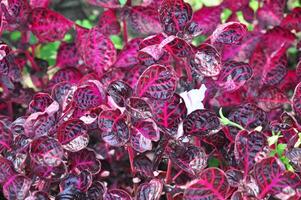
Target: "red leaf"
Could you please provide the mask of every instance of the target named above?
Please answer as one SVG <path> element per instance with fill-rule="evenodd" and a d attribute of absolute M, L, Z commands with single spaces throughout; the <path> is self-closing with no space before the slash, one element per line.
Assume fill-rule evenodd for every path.
<path fill-rule="evenodd" d="M 293 197 L 296 193 L 296 190 L 301 190 L 301 181 L 298 175 L 292 172 L 286 170 L 282 163 L 275 157 L 271 157 L 262 160 L 254 166 L 254 177 L 259 187 L 260 191 L 258 198 L 262 199 L 268 196 L 269 194 L 277 197 L 277 195 L 284 197 L 285 194 L 285 199 L 289 199 L 289 197 Z"/>
<path fill-rule="evenodd" d="M 222 6 L 206 7 L 205 6 L 198 10 L 199 11 L 194 12 L 192 20 L 193 22 L 197 23 L 198 27 L 201 29 L 201 33 L 208 36 L 209 35 L 211 35 L 216 28 L 221 22 L 221 20 L 220 16 L 222 11 Z"/>
<path fill-rule="evenodd" d="M 52 42 L 58 40 L 62 40 L 67 32 L 72 27 L 73 23 L 73 22 L 69 20 L 62 15 L 56 12 L 46 8 L 36 8 L 31 11 L 31 12 L 29 16 L 29 25 L 30 29 L 37 37 L 40 41 L 41 42 Z"/>
<path fill-rule="evenodd" d="M 229 189 L 229 185 L 227 181 L 225 173 L 221 170 L 216 168 L 208 168 L 201 173 L 198 180 L 194 181 L 190 184 L 188 186 L 185 190 L 184 193 L 184 199 L 187 200 L 193 200 L 197 199 L 200 200 L 213 199 L 226 200 L 227 194 Z"/>
<path fill-rule="evenodd" d="M 265 88 L 260 91 L 259 90 L 259 95 L 257 99 L 256 100 L 259 107 L 265 111 L 268 112 L 275 109 L 282 107 L 286 104 L 284 103 L 289 103 L 289 100 L 285 94 L 277 88 L 275 87 L 271 87 L 273 88 Z"/>
<path fill-rule="evenodd" d="M 247 29 L 246 25 L 243 24 L 238 22 L 228 22 L 217 27 L 217 29 L 212 33 L 211 40 L 212 43 L 232 44 L 240 44 L 243 39 L 247 33 Z"/>
<path fill-rule="evenodd" d="M 191 20 L 192 16 L 192 9 L 190 5 L 182 0 L 164 0 L 161 5 L 159 9 L 160 19 L 162 25 L 165 33 L 169 35 L 176 35 L 178 32 L 183 31 L 187 23 Z"/>
<path fill-rule="evenodd" d="M 91 29 L 90 28 L 89 32 L 81 37 L 79 42 L 81 47 L 83 48 L 83 51 L 80 51 L 82 57 L 86 65 L 88 65 L 91 69 L 100 74 L 105 70 L 106 70 L 114 64 L 116 60 L 117 53 L 113 43 L 111 41 L 107 36 L 103 35 L 100 28 L 99 27 L 95 27 Z"/>
<path fill-rule="evenodd" d="M 267 139 L 265 135 L 263 133 L 255 131 L 250 132 L 243 130 L 245 131 L 241 131 L 236 135 L 235 142 L 235 149 L 234 151 L 236 160 L 241 164 L 241 169 L 245 170 L 244 171 L 244 176 L 245 178 L 252 169 L 258 158 L 260 153 L 264 151 L 264 148 L 268 146 Z"/>
<path fill-rule="evenodd" d="M 135 33 L 139 33 L 145 35 L 155 34 L 158 33 L 162 32 L 162 28 L 159 20 L 158 13 L 157 9 L 151 6 L 144 7 L 140 6 L 135 6 L 131 8 L 130 8 L 128 20 L 128 22 L 130 26 L 135 32 Z"/>
<path fill-rule="evenodd" d="M 192 68 L 197 74 L 206 76 L 210 77 L 213 76 L 217 76 L 220 72 L 222 67 L 221 64 L 221 60 L 219 52 L 212 46 L 208 44 L 204 43 L 197 48 L 197 49 L 194 55 L 191 59 L 190 62 Z"/>
<path fill-rule="evenodd" d="M 82 121 L 78 119 L 71 119 L 61 124 L 57 132 L 57 138 L 59 142 L 63 145 L 63 148 L 67 150 L 72 152 L 76 152 L 81 150 L 87 147 L 89 140 L 89 136 L 87 133 L 87 128 L 83 121 Z"/>
<path fill-rule="evenodd" d="M 56 62 L 56 66 L 62 67 L 74 67 L 78 65 L 79 57 L 79 56 L 75 43 L 70 43 L 62 42 L 59 47 L 57 54 Z"/>
<path fill-rule="evenodd" d="M 113 10 L 109 9 L 109 10 L 103 12 L 100 18 L 99 17 L 98 25 L 100 28 L 103 34 L 107 36 L 116 34 L 120 33 L 120 25 L 117 18 L 115 13 Z"/>
<path fill-rule="evenodd" d="M 126 68 L 131 67 L 139 63 L 138 57 L 139 45 L 140 41 L 141 43 L 141 39 L 137 38 L 138 39 L 134 39 L 127 43 L 126 45 L 119 54 L 116 61 L 114 65 L 116 67 L 122 68 Z"/>
<path fill-rule="evenodd" d="M 171 68 L 160 65 L 152 65 L 145 70 L 140 77 L 138 81 L 136 91 L 139 97 L 149 97 L 153 99 L 166 99 L 171 98 L 175 91 L 177 82 L 177 78 L 174 72 Z"/>
<path fill-rule="evenodd" d="M 285 28 L 289 30 L 297 30 L 295 31 L 300 32 L 301 30 L 301 23 L 300 25 L 301 17 L 301 9 L 300 7 L 296 7 L 283 19 L 280 25 L 280 26 Z"/>
<path fill-rule="evenodd" d="M 107 8 L 118 8 L 122 6 L 119 4 L 119 0 L 85 0 L 89 3 L 93 5 L 102 7 Z"/>

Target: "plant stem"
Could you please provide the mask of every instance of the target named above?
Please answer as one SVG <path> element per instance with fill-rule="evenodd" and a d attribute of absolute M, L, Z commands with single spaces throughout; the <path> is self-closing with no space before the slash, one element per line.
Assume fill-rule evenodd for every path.
<path fill-rule="evenodd" d="M 219 112 L 220 118 L 221 116 L 220 120 L 223 125 L 236 127 L 237 128 L 241 130 L 244 130 L 244 128 L 240 125 L 236 123 L 231 121 L 224 116 L 222 112 L 222 108 L 220 108 Z"/>
<path fill-rule="evenodd" d="M 136 172 L 134 165 L 134 152 L 131 146 L 129 145 L 128 144 L 127 149 L 129 157 L 130 164 L 132 175 L 135 176 Z"/>
<path fill-rule="evenodd" d="M 128 39 L 127 26 L 126 19 L 123 19 L 123 34 L 124 44 L 126 45 L 128 41 Z"/>
<path fill-rule="evenodd" d="M 169 158 L 168 163 L 166 175 L 166 184 L 169 184 L 171 181 L 172 164 L 172 162 Z M 167 193 L 167 200 L 172 200 L 172 195 L 169 193 Z"/>

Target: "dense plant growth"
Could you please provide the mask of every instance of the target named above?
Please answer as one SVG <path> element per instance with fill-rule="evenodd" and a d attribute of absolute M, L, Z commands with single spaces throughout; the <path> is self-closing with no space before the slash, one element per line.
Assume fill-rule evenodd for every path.
<path fill-rule="evenodd" d="M 82 23 L 73 21 L 51 9 L 51 0 L 0 0 L 0 30 L 3 40 L 0 45 L 0 187 L 6 200 L 84 200 L 164 200 L 226 200 L 244 200 L 269 199 L 294 200 L 301 199 L 301 92 L 301 9 L 295 1 L 275 0 L 271 1 L 225 0 L 214 6 L 197 8 L 189 4 L 196 1 L 170 0 L 86 0 L 87 5 L 94 6 L 100 13 L 97 23 L 88 27 Z M 59 44 L 55 57 L 46 47 L 50 44 Z"/>

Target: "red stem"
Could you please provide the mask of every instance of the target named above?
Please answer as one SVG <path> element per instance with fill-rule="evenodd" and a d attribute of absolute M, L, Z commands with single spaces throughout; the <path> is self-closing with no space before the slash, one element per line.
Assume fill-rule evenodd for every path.
<path fill-rule="evenodd" d="M 171 178 L 172 166 L 172 162 L 169 158 L 168 163 L 166 175 L 166 184 L 169 184 L 170 183 L 172 179 Z M 169 193 L 167 193 L 167 200 L 172 200 L 172 195 Z"/>
<path fill-rule="evenodd" d="M 180 170 L 172 179 L 172 181 L 175 181 L 183 172 L 183 170 Z"/>
<path fill-rule="evenodd" d="M 127 44 L 128 40 L 127 25 L 126 21 L 127 20 L 123 19 L 123 37 L 125 45 Z"/>
<path fill-rule="evenodd" d="M 131 146 L 129 145 L 128 144 L 127 149 L 129 157 L 130 164 L 132 175 L 135 176 L 136 172 L 134 165 L 134 152 Z"/>

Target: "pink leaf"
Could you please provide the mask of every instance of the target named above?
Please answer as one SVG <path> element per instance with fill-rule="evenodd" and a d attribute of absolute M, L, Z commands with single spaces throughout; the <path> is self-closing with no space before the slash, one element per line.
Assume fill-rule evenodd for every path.
<path fill-rule="evenodd" d="M 263 6 L 258 9 L 257 13 L 257 17 L 259 21 L 260 26 L 264 28 L 270 26 L 274 26 L 279 25 L 283 17 L 283 13 L 285 6 L 286 1 L 284 0 L 264 0 L 263 2 Z"/>
<path fill-rule="evenodd" d="M 100 171 L 101 167 L 101 163 L 100 162 L 96 157 L 96 156 L 95 152 L 86 148 L 77 152 L 71 153 L 69 155 L 70 164 L 70 168 L 73 170 L 75 170 L 75 169 L 80 171 L 87 170 L 91 172 L 92 174 L 96 174 Z"/>
<path fill-rule="evenodd" d="M 45 8 L 48 7 L 51 2 L 51 0 L 30 0 L 30 5 L 32 8 L 45 7 Z"/>
<path fill-rule="evenodd" d="M 79 57 L 79 56 L 75 43 L 70 43 L 62 42 L 59 47 L 56 60 L 56 66 L 62 67 L 74 67 L 78 65 Z"/>
<path fill-rule="evenodd" d="M 31 11 L 31 12 L 29 16 L 29 25 L 30 29 L 37 37 L 40 41 L 41 42 L 52 42 L 58 40 L 62 40 L 67 32 L 72 27 L 73 23 L 73 22 L 69 20 L 62 15 L 56 12 L 46 8 L 36 8 Z"/>
<path fill-rule="evenodd" d="M 187 200 L 193 200 L 197 199 L 200 200 L 213 199 L 226 200 L 228 189 L 229 191 L 229 185 L 226 178 L 225 174 L 222 170 L 215 168 L 208 168 L 201 173 L 198 180 L 194 181 L 188 185 L 184 192 L 184 199 Z"/>
<path fill-rule="evenodd" d="M 243 24 L 238 22 L 228 22 L 217 27 L 217 28 L 213 33 L 211 37 L 211 42 L 213 43 L 232 44 L 240 44 L 243 39 L 247 33 L 247 29 L 246 25 Z"/>
<path fill-rule="evenodd" d="M 108 69 L 115 63 L 117 54 L 114 45 L 109 38 L 102 33 L 100 28 L 98 27 L 94 27 L 86 34 L 84 35 L 87 36 L 79 39 L 81 39 L 80 44 L 83 49 L 84 50 L 79 52 L 82 53 L 82 57 L 86 65 L 88 65 L 91 69 L 100 74 L 104 72 L 103 71 Z"/>
<path fill-rule="evenodd" d="M 116 34 L 120 33 L 120 25 L 117 18 L 115 13 L 113 10 L 109 9 L 109 10 L 103 12 L 100 18 L 99 17 L 98 25 L 100 28 L 103 34 L 107 36 Z"/>
<path fill-rule="evenodd" d="M 177 80 L 177 78 L 174 72 L 171 68 L 160 65 L 152 65 L 143 72 L 138 81 L 136 90 L 138 95 L 141 97 L 149 97 L 155 99 L 167 99 L 171 97 L 174 93 L 176 88 Z"/>

